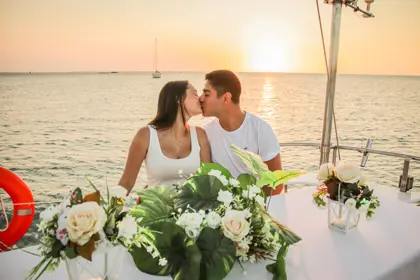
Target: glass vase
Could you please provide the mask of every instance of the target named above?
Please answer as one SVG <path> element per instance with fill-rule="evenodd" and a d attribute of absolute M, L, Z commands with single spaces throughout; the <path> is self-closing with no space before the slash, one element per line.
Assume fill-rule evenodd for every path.
<path fill-rule="evenodd" d="M 92 262 L 80 256 L 73 259 L 65 259 L 66 267 L 69 280 L 116 280 L 120 279 L 120 272 L 126 249 L 125 247 L 119 245 L 115 246 L 109 247 L 104 250 L 98 250 L 93 253 L 92 258 Z"/>
<path fill-rule="evenodd" d="M 350 209 L 344 205 L 344 203 L 334 200 L 328 199 L 328 223 L 329 227 L 340 231 L 346 233 L 350 230 L 356 228 L 358 224 L 360 217 L 360 212 L 354 208 Z"/>

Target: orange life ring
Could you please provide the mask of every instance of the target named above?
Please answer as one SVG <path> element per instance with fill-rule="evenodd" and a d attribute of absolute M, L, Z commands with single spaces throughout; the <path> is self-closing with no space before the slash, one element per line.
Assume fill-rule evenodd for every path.
<path fill-rule="evenodd" d="M 32 193 L 24 181 L 14 173 L 0 166 L 0 187 L 6 191 L 11 198 L 14 205 L 14 210 L 12 219 L 9 224 L 9 225 L 5 231 L 0 231 L 0 251 L 6 250 L 14 245 L 21 239 L 31 226 L 34 216 L 35 210 L 34 201 Z"/>

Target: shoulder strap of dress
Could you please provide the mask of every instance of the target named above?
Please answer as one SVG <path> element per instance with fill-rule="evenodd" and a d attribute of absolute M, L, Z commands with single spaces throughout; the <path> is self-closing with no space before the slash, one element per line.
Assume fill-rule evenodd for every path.
<path fill-rule="evenodd" d="M 158 144 L 158 137 L 156 129 L 153 126 L 149 125 L 148 124 L 149 130 L 149 152 L 151 152 L 155 149 L 156 145 L 157 142 Z"/>
<path fill-rule="evenodd" d="M 196 128 L 196 126 L 190 125 L 190 129 L 191 139 L 192 150 L 199 150 L 200 147 L 199 144 Z"/>

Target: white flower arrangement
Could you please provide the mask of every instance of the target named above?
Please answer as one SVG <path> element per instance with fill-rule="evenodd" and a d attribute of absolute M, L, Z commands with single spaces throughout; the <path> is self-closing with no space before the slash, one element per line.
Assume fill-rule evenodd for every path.
<path fill-rule="evenodd" d="M 141 224 L 151 230 L 165 232 L 155 236 L 155 245 L 158 250 L 165 252 L 162 256 L 168 260 L 167 266 L 160 268 L 158 262 L 147 261 L 147 266 L 139 261 L 147 258 L 147 251 L 141 249 L 134 251 L 132 255 L 139 270 L 154 275 L 170 275 L 178 280 L 222 279 L 228 274 L 236 260 L 254 262 L 261 259 L 275 261 L 275 263 L 268 265 L 267 269 L 277 277 L 281 278 L 286 276 L 284 260 L 288 247 L 298 242 L 300 238 L 288 228 L 275 221 L 268 213 L 266 207 L 267 197 L 263 187 L 269 187 L 274 188 L 280 184 L 286 183 L 289 179 L 300 176 L 302 172 L 288 171 L 269 171 L 266 165 L 254 154 L 235 148 L 235 151 L 250 169 L 250 174 L 241 174 L 238 178 L 234 178 L 222 165 L 215 163 L 204 163 L 194 176 L 185 177 L 186 182 L 173 190 L 157 186 L 152 186 L 138 193 L 142 203 L 131 210 L 132 215 L 143 219 Z"/>
<path fill-rule="evenodd" d="M 46 271 L 54 271 L 62 261 L 79 257 L 92 261 L 92 254 L 97 250 L 111 246 L 122 245 L 129 250 L 134 246 L 148 247 L 152 258 L 159 258 L 159 263 L 166 263 L 154 245 L 154 238 L 152 233 L 146 228 L 139 226 L 140 221 L 124 210 L 125 196 L 119 187 L 113 189 L 105 201 L 95 186 L 89 181 L 96 191 L 83 197 L 81 189 L 77 188 L 57 206 L 51 206 L 45 209 L 40 215 L 40 220 L 38 227 L 41 237 L 41 244 L 38 249 L 42 258 L 41 262 L 33 268 L 28 276 L 28 279 L 38 279 Z"/>
<path fill-rule="evenodd" d="M 330 163 L 326 163 L 320 166 L 317 176 L 317 179 L 322 181 L 322 185 L 318 186 L 316 192 L 312 195 L 315 203 L 319 206 L 325 206 L 326 204 L 325 198 L 341 202 L 351 211 L 356 210 L 362 213 L 366 213 L 366 217 L 372 217 L 375 211 L 380 205 L 379 198 L 373 195 L 373 190 L 370 190 L 367 183 L 367 178 L 357 165 L 351 162 L 341 161 L 335 166 Z"/>

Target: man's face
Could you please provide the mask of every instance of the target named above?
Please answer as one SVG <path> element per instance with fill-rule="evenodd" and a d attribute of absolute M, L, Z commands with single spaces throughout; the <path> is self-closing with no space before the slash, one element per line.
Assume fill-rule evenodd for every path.
<path fill-rule="evenodd" d="M 204 117 L 208 117 L 212 116 L 217 117 L 219 116 L 221 111 L 225 108 L 223 106 L 223 102 L 222 98 L 218 98 L 217 93 L 217 92 L 207 80 L 206 79 L 204 86 L 203 92 L 200 98 L 201 105 Z"/>

